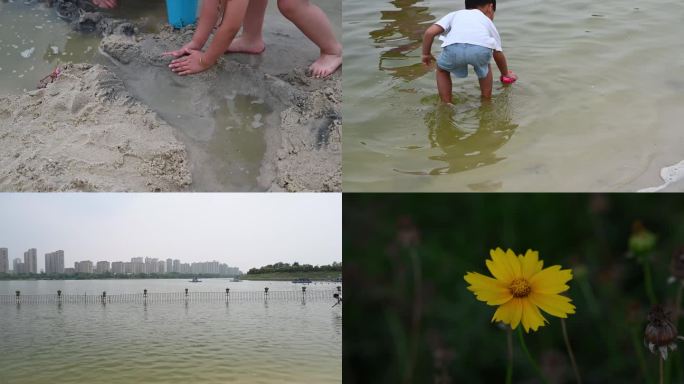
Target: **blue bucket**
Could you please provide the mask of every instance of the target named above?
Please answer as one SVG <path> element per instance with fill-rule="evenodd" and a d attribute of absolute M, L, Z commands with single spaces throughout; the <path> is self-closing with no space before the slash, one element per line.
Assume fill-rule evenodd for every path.
<path fill-rule="evenodd" d="M 197 14 L 198 0 L 166 0 L 168 22 L 175 28 L 182 28 L 188 25 L 194 24 L 197 18 Z"/>

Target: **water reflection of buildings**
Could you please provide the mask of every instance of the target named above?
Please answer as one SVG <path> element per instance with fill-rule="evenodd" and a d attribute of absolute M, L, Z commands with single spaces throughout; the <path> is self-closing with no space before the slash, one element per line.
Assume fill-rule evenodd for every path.
<path fill-rule="evenodd" d="M 504 159 L 495 153 L 510 140 L 518 126 L 512 123 L 510 107 L 508 100 L 508 93 L 505 89 L 501 94 L 497 95 L 492 102 L 484 102 L 478 107 L 464 110 L 464 105 L 441 105 L 428 112 L 424 118 L 428 131 L 428 137 L 431 147 L 441 149 L 443 153 L 438 155 L 431 155 L 429 159 L 447 163 L 443 166 L 435 168 L 421 173 L 435 175 L 457 173 L 488 165 L 494 164 Z"/>
<path fill-rule="evenodd" d="M 420 51 L 416 54 L 411 54 L 422 46 L 423 32 L 434 22 L 435 18 L 429 11 L 428 7 L 418 5 L 424 0 L 395 0 L 389 2 L 398 9 L 386 11 L 381 11 L 381 21 L 385 24 L 382 28 L 370 32 L 370 36 L 379 48 L 388 48 L 381 53 L 379 63 L 379 69 L 388 72 L 394 77 L 409 81 L 419 78 L 431 71 L 421 63 Z"/>

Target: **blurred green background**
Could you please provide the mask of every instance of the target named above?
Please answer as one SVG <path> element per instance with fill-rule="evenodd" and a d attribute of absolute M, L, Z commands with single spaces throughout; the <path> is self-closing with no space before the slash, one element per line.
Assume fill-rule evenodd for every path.
<path fill-rule="evenodd" d="M 669 283 L 671 257 L 684 242 L 684 198 L 678 195 L 628 194 L 591 195 L 587 194 L 345 194 L 343 198 L 343 246 L 345 290 L 343 365 L 343 382 L 348 383 L 504 383 L 507 363 L 507 332 L 490 321 L 495 308 L 475 299 L 463 277 L 468 270 L 490 275 L 485 265 L 491 248 L 512 248 L 518 255 L 530 248 L 539 251 L 545 267 L 558 264 L 575 271 L 566 295 L 572 298 L 578 310 L 566 320 L 571 341 L 584 383 L 658 383 L 658 359 L 643 346 L 643 332 L 651 302 L 646 292 L 643 264 L 629 254 L 628 244 L 635 222 L 639 221 L 658 238 L 655 247 L 641 258 L 652 266 L 654 292 L 658 302 L 673 308 L 679 283 Z M 558 318 L 546 314 L 550 324 L 526 335 L 527 345 L 551 383 L 574 382 Z M 514 383 L 540 383 L 514 337 Z M 683 355 L 679 350 L 670 355 L 666 369 L 670 383 L 684 383 Z"/>

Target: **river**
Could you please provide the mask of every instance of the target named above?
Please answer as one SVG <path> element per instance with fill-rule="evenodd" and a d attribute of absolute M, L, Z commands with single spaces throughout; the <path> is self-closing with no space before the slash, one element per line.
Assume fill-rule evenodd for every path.
<path fill-rule="evenodd" d="M 680 74 L 684 69 L 683 28 L 684 3 L 677 1 L 546 1 L 522 0 L 499 2 L 494 21 L 501 35 L 510 67 L 521 79 L 508 88 L 496 81 L 491 105 L 480 102 L 478 84 L 471 69 L 468 79 L 454 81 L 455 106 L 439 108 L 434 73 L 421 65 L 421 37 L 426 28 L 447 13 L 463 8 L 463 1 L 439 0 L 409 0 L 379 1 L 345 0 L 343 6 L 345 60 L 344 101 L 345 128 L 344 143 L 344 191 L 634 191 L 661 184 L 660 170 L 683 160 L 681 123 L 684 119 L 684 82 Z M 440 52 L 436 41 L 432 53 Z M 684 190 L 684 186 L 674 186 L 669 189 Z"/>
<path fill-rule="evenodd" d="M 20 304 L 0 305 L 0 383 L 129 383 L 134 382 L 157 383 L 274 383 L 293 382 L 316 383 L 341 383 L 342 325 L 342 309 L 329 300 L 263 300 L 161 303 L 65 304 Z M 58 288 L 65 293 L 97 293 L 107 290 L 108 294 L 149 292 L 172 292 L 188 288 L 193 291 L 220 292 L 227 287 L 235 291 L 263 290 L 267 285 L 272 291 L 300 291 L 300 286 L 287 282 L 231 282 L 227 279 L 203 279 L 202 283 L 193 284 L 183 279 L 171 280 L 154 280 L 19 281 L 0 281 L 0 294 L 21 290 L 23 294 L 55 294 Z M 332 290 L 336 284 L 310 284 L 308 290 Z"/>

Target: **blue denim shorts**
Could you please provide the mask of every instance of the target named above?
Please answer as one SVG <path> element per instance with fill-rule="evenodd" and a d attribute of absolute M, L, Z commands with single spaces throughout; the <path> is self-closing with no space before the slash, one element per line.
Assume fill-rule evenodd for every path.
<path fill-rule="evenodd" d="M 480 79 L 486 77 L 489 71 L 489 64 L 492 57 L 492 49 L 476 45 L 461 43 L 456 43 L 444 47 L 437 60 L 438 67 L 453 74 L 457 77 L 462 78 L 466 78 L 468 74 L 468 65 L 472 65 L 477 76 Z"/>

